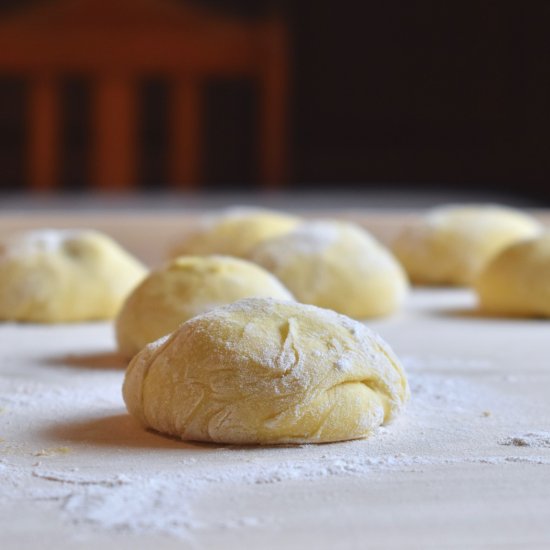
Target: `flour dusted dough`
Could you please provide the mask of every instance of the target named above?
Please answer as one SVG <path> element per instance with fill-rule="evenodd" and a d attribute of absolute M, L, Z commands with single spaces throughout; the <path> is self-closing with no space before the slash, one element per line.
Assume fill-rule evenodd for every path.
<path fill-rule="evenodd" d="M 147 273 L 144 267 L 107 236 L 94 231 L 80 230 L 39 230 L 19 234 L 0 242 L 0 319 L 7 320 L 51 323 L 113 318 L 116 314 L 125 298 Z"/>
<path fill-rule="evenodd" d="M 402 303 L 407 293 L 408 283 L 403 270 L 392 254 L 361 228 L 350 223 L 331 221 L 315 221 L 304 223 L 289 233 L 263 242 L 253 251 L 250 258 L 270 271 L 286 285 L 299 301 L 331 309 L 355 318 L 366 318 L 386 315 L 395 311 Z"/>
<path fill-rule="evenodd" d="M 144 426 L 187 440 L 240 444 L 271 444 L 338 441 L 369 436 L 379 425 L 394 419 L 408 397 L 408 385 L 402 368 L 387 344 L 360 323 L 331 311 L 296 303 L 262 298 L 250 298 L 216 309 L 187 321 L 169 336 L 150 344 L 134 357 L 127 370 L 122 393 L 128 409 Z"/>
<path fill-rule="evenodd" d="M 201 255 L 218 254 L 245 258 L 254 247 L 263 240 L 286 233 L 296 226 L 300 220 L 293 216 L 273 211 L 254 208 L 234 208 L 207 218 L 173 250 L 173 256 L 188 255 Z"/>
<path fill-rule="evenodd" d="M 490 262 L 483 271 L 476 282 L 475 286 L 482 309 L 488 312 L 511 315 L 550 317 L 550 233 L 544 233 L 538 237 L 517 243 L 505 249 Z"/>
<path fill-rule="evenodd" d="M 116 321 L 116 333 L 120 351 L 127 356 L 132 356 L 147 344 L 175 330 L 180 324 L 194 316 L 220 306 L 248 297 L 270 297 L 288 300 L 293 300 L 291 293 L 271 274 L 253 263 L 236 258 L 219 256 L 183 256 L 170 262 L 161 269 L 152 273 L 134 290 L 125 303 Z"/>
<path fill-rule="evenodd" d="M 434 209 L 423 219 L 419 225 L 406 228 L 394 242 L 393 247 L 394 252 L 405 268 L 412 281 L 419 284 L 429 284 L 470 285 L 489 260 L 502 249 L 516 241 L 533 236 L 541 231 L 541 226 L 535 219 L 516 210 L 507 207 L 487 205 L 488 206 L 448 206 Z"/>

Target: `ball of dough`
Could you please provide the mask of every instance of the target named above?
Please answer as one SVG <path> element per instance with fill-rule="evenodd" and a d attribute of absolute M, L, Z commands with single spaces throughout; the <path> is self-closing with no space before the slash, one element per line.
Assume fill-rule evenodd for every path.
<path fill-rule="evenodd" d="M 406 228 L 394 242 L 393 247 L 394 252 L 405 268 L 410 278 L 414 283 L 432 285 L 444 284 L 461 286 L 470 285 L 489 260 L 502 249 L 516 241 L 531 237 L 540 232 L 541 226 L 535 219 L 514 209 L 498 206 L 448 206 L 434 209 L 416 226 Z"/>
<path fill-rule="evenodd" d="M 172 261 L 163 268 L 150 274 L 134 291 L 127 299 L 116 321 L 116 334 L 120 351 L 127 356 L 132 356 L 149 343 L 175 330 L 180 324 L 197 315 L 222 305 L 228 304 L 247 297 L 271 297 L 286 300 L 293 300 L 292 295 L 273 275 L 253 263 L 236 258 L 219 256 L 183 256 Z"/>
<path fill-rule="evenodd" d="M 331 309 L 355 318 L 367 318 L 390 314 L 401 305 L 407 293 L 408 283 L 403 270 L 392 254 L 363 229 L 350 223 L 327 221 L 316 221 L 303 224 L 287 234 L 263 242 L 253 251 L 250 258 L 270 271 L 289 288 L 298 301 Z"/>
<path fill-rule="evenodd" d="M 408 386 L 402 367 L 387 344 L 361 324 L 331 311 L 296 303 L 262 298 L 250 298 L 216 309 L 187 321 L 169 336 L 150 344 L 134 357 L 127 370 L 123 388 L 123 395 L 129 412 L 145 426 L 182 439 L 237 444 L 273 444 L 341 441 L 369 436 L 379 425 L 394 418 L 408 397 Z"/>
<path fill-rule="evenodd" d="M 218 254 L 246 258 L 249 253 L 257 244 L 266 239 L 286 233 L 292 229 L 300 222 L 298 218 L 277 212 L 267 210 L 248 208 L 234 208 L 217 215 L 207 218 L 179 245 L 173 251 L 173 256 L 188 255 L 203 255 Z"/>
<path fill-rule="evenodd" d="M 146 274 L 144 266 L 108 237 L 96 231 L 82 230 L 39 230 L 16 235 L 0 243 L 0 319 L 6 320 L 51 323 L 106 319 L 114 317 L 127 296 Z"/>
<path fill-rule="evenodd" d="M 481 308 L 488 312 L 511 315 L 550 317 L 550 233 L 545 233 L 536 238 L 517 243 L 505 249 L 488 264 L 476 281 L 475 288 L 479 298 Z"/>

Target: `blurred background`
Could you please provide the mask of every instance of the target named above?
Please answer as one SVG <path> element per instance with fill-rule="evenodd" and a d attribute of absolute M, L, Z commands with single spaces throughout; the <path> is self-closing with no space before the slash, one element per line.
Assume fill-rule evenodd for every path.
<path fill-rule="evenodd" d="M 401 193 L 405 196 L 442 191 L 502 196 L 524 204 L 550 206 L 550 57 L 550 3 L 546 0 L 502 0 L 337 2 L 326 0 L 0 0 L 0 193 L 150 192 L 193 191 L 215 192 L 280 191 Z"/>

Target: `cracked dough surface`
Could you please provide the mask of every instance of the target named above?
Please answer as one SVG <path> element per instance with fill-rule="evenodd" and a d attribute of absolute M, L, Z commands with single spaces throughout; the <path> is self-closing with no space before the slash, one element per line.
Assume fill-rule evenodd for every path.
<path fill-rule="evenodd" d="M 233 208 L 219 214 L 208 217 L 177 246 L 172 250 L 172 256 L 189 255 L 203 255 L 218 254 L 245 258 L 256 245 L 266 239 L 286 233 L 300 223 L 300 219 L 294 216 L 264 209 L 250 208 Z"/>
<path fill-rule="evenodd" d="M 407 400 L 409 392 L 406 378 L 397 358 L 383 340 L 360 323 L 331 311 L 296 303 L 260 298 L 250 298 L 222 307 L 187 321 L 170 335 L 144 348 L 131 362 L 125 376 L 123 395 L 129 412 L 145 426 L 182 439 L 237 444 L 271 444 L 338 441 L 366 437 L 382 424 L 393 419 Z"/>
<path fill-rule="evenodd" d="M 532 237 L 541 231 L 541 225 L 532 217 L 514 209 L 501 206 L 446 206 L 431 210 L 423 219 L 419 225 L 405 228 L 392 245 L 393 251 L 404 266 L 413 283 L 424 284 L 467 286 L 471 284 L 490 259 L 507 246 L 517 241 Z"/>
<path fill-rule="evenodd" d="M 539 237 L 521 242 L 508 247 L 492 260 L 477 280 L 475 286 L 481 307 L 485 311 L 494 313 L 527 316 L 537 316 L 550 317 L 550 233 L 545 233 Z"/>
<path fill-rule="evenodd" d="M 392 254 L 367 232 L 360 227 L 350 223 L 331 221 L 316 221 L 304 223 L 289 233 L 263 242 L 253 251 L 250 258 L 270 271 L 285 284 L 299 301 L 331 309 L 358 319 L 388 315 L 398 309 L 406 297 L 408 284 L 404 271 Z"/>
<path fill-rule="evenodd" d="M 180 324 L 197 315 L 226 304 L 248 297 L 270 297 L 292 301 L 293 296 L 273 275 L 255 264 L 236 258 L 220 256 L 184 256 L 173 260 L 160 269 L 151 273 L 129 296 L 116 320 L 116 333 L 119 349 L 124 355 L 131 357 L 149 343 L 175 330 Z"/>
<path fill-rule="evenodd" d="M 7 320 L 52 323 L 114 318 L 125 298 L 147 273 L 145 267 L 106 235 L 90 230 L 52 230 L 32 231 L 15 235 L 0 242 L 0 319 Z"/>

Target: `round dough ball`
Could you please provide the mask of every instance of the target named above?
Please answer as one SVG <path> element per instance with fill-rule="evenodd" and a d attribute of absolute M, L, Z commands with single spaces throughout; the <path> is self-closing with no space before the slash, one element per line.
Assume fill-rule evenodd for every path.
<path fill-rule="evenodd" d="M 419 284 L 436 285 L 470 285 L 490 259 L 502 249 L 515 242 L 535 235 L 541 231 L 541 226 L 535 219 L 514 209 L 498 206 L 448 206 L 434 209 L 416 226 L 406 228 L 393 244 L 393 251 L 404 266 L 412 282 Z"/>
<path fill-rule="evenodd" d="M 203 255 L 218 254 L 246 258 L 249 253 L 257 244 L 266 239 L 286 233 L 295 227 L 301 221 L 296 217 L 268 210 L 248 208 L 235 208 L 205 219 L 181 244 L 174 249 L 173 256 L 188 255 Z"/>
<path fill-rule="evenodd" d="M 475 284 L 481 307 L 484 311 L 507 315 L 550 317 L 550 234 L 546 233 L 536 238 L 517 243 L 505 249 L 490 262 L 482 272 Z"/>
<path fill-rule="evenodd" d="M 293 300 L 292 295 L 275 277 L 260 267 L 250 262 L 236 258 L 219 256 L 205 256 L 197 257 L 189 256 L 175 259 L 161 269 L 150 274 L 134 291 L 127 299 L 116 321 L 116 334 L 120 351 L 127 356 L 131 357 L 149 343 L 173 331 L 182 323 L 193 317 L 222 305 L 228 304 L 247 297 L 271 297 L 286 300 Z"/>
<path fill-rule="evenodd" d="M 402 367 L 387 344 L 361 324 L 331 311 L 296 303 L 262 298 L 250 298 L 216 309 L 187 321 L 169 336 L 150 344 L 134 357 L 127 370 L 123 388 L 123 395 L 129 412 L 145 426 L 182 439 L 237 444 L 321 443 L 366 437 L 382 424 L 394 418 L 408 398 L 408 385 Z"/>
<path fill-rule="evenodd" d="M 19 234 L 0 243 L 0 319 L 6 320 L 51 323 L 105 319 L 114 318 L 127 296 L 146 274 L 144 266 L 108 237 L 98 232 L 89 230 L 39 230 Z"/>
<path fill-rule="evenodd" d="M 251 254 L 251 259 L 269 270 L 289 288 L 298 301 L 331 309 L 358 319 L 386 315 L 395 311 L 402 303 L 407 293 L 408 283 L 403 270 L 392 254 L 363 229 L 350 223 L 330 221 L 316 221 L 302 224 L 290 233 L 261 243 Z"/>

